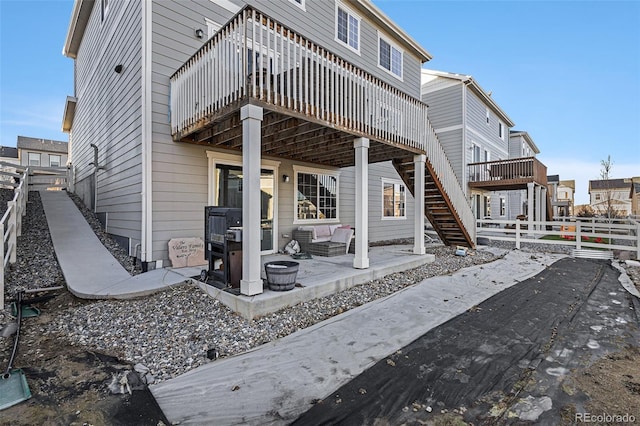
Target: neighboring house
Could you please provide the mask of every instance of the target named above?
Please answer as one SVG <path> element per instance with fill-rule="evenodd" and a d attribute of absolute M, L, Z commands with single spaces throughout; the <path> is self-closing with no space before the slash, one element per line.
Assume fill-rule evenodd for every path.
<path fill-rule="evenodd" d="M 631 215 L 635 217 L 636 219 L 640 218 L 640 178 L 638 182 L 633 181 L 630 189 L 631 209 Z"/>
<path fill-rule="evenodd" d="M 17 146 L 16 144 L 19 153 L 20 165 L 26 166 L 45 167 L 66 167 L 68 156 L 68 143 L 63 141 L 58 141 L 21 136 L 17 136 Z"/>
<path fill-rule="evenodd" d="M 556 196 L 558 204 L 558 211 L 556 215 L 554 212 L 554 216 L 574 216 L 575 214 L 574 204 L 575 192 L 575 180 L 560 180 L 557 189 L 557 194 Z"/>
<path fill-rule="evenodd" d="M 632 178 L 621 178 L 619 179 L 597 180 L 590 180 L 589 185 L 590 205 L 597 215 L 607 215 L 607 213 L 623 217 L 631 214 L 631 201 L 630 192 L 632 185 Z"/>
<path fill-rule="evenodd" d="M 260 254 L 274 253 L 288 242 L 293 230 L 302 225 L 326 223 L 355 225 L 355 268 L 368 268 L 367 243 L 373 239 L 385 239 L 412 229 L 417 253 L 424 252 L 425 192 L 434 191 L 442 200 L 438 230 L 445 243 L 474 245 L 476 226 L 463 194 L 427 121 L 427 106 L 420 101 L 420 67 L 432 56 L 368 0 L 321 1 L 297 0 L 271 2 L 230 0 L 160 1 L 75 0 L 63 53 L 75 61 L 74 95 L 67 98 L 63 127 L 69 134 L 75 189 L 104 219 L 108 231 L 143 262 L 145 270 L 168 263 L 168 241 L 173 238 L 204 235 L 204 206 L 244 207 L 241 294 L 262 293 Z M 394 164 L 395 174 L 376 164 L 390 161 Z"/>
<path fill-rule="evenodd" d="M 429 118 L 474 212 L 476 218 L 513 219 L 522 213 L 533 219 L 544 215 L 546 199 L 546 167 L 534 158 L 538 150 L 528 133 L 510 130 L 514 123 L 472 76 L 433 70 L 423 69 L 421 94 L 423 101 L 429 105 Z"/>
<path fill-rule="evenodd" d="M 0 172 L 15 174 L 17 170 L 10 164 L 20 165 L 18 151 L 17 147 L 10 147 L 0 146 L 0 163 L 5 163 L 0 165 Z M 7 182 L 14 182 L 14 177 L 10 175 L 0 174 L 0 181 Z"/>

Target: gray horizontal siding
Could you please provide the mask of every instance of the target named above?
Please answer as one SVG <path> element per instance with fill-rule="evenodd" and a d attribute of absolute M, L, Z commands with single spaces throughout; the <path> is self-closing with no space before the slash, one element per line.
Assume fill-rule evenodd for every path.
<path fill-rule="evenodd" d="M 429 119 L 436 131 L 439 129 L 463 124 L 462 83 L 454 86 L 449 86 L 439 90 L 423 93 L 422 97 L 422 101 L 429 105 L 428 114 Z"/>
<path fill-rule="evenodd" d="M 97 173 L 98 200 L 97 212 L 106 213 L 108 230 L 112 234 L 130 238 L 136 243 L 140 239 L 141 185 L 141 109 L 141 8 L 139 3 L 122 0 L 114 0 L 109 3 L 109 12 L 101 23 L 99 4 L 93 10 L 76 61 L 75 94 L 78 99 L 71 137 L 72 160 L 77 182 L 88 182 L 87 177 L 94 173 L 92 143 L 98 146 L 98 162 L 104 169 Z M 77 190 L 83 199 L 88 200 L 90 189 L 87 185 L 79 185 Z M 121 74 L 114 72 L 115 65 L 123 65 Z"/>

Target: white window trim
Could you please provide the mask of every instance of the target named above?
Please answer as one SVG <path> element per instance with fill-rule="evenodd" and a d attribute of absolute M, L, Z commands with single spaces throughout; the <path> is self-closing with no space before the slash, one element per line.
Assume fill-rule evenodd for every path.
<path fill-rule="evenodd" d="M 33 166 L 39 167 L 42 166 L 42 154 L 37 152 L 28 152 L 27 155 L 27 165 L 30 166 L 32 165 L 31 162 L 31 154 L 37 155 L 38 157 L 38 164 L 33 164 Z"/>
<path fill-rule="evenodd" d="M 49 154 L 49 166 L 52 167 L 61 167 L 62 163 L 62 156 L 58 154 Z M 57 166 L 53 166 L 51 165 L 51 161 L 52 157 L 57 157 L 58 161 L 58 165 Z"/>
<path fill-rule="evenodd" d="M 498 121 L 498 131 L 500 139 L 503 140 L 505 139 L 505 126 L 503 122 L 502 121 Z"/>
<path fill-rule="evenodd" d="M 486 122 L 487 126 L 490 126 L 490 112 L 489 108 L 486 108 Z"/>
<path fill-rule="evenodd" d="M 293 189 L 293 225 L 302 224 L 323 224 L 340 223 L 340 177 L 341 171 L 329 169 L 314 168 L 303 166 L 293 165 L 294 182 Z M 334 176 L 337 180 L 336 209 L 336 219 L 299 219 L 297 209 L 298 173 L 319 174 Z"/>
<path fill-rule="evenodd" d="M 101 23 L 105 21 L 108 15 L 109 9 L 109 0 L 100 0 L 100 3 Z"/>
<path fill-rule="evenodd" d="M 354 52 L 360 55 L 361 37 L 362 27 L 361 23 L 362 23 L 361 17 L 357 14 L 350 8 L 346 6 L 342 3 L 337 0 L 335 4 L 334 31 L 334 37 L 335 41 L 349 49 Z M 349 35 L 347 35 L 347 42 L 340 40 L 338 36 L 338 9 L 342 9 L 350 15 L 354 17 L 358 22 L 358 36 L 357 41 L 358 47 L 357 49 L 352 46 L 348 43 Z"/>
<path fill-rule="evenodd" d="M 407 194 L 408 190 L 406 185 L 403 181 L 394 179 L 381 178 L 381 205 L 382 209 L 381 214 L 381 220 L 386 221 L 391 220 L 389 221 L 407 220 Z M 384 188 L 385 184 L 391 184 L 396 185 L 396 184 L 404 186 L 405 190 L 404 195 L 404 216 L 385 216 L 384 193 Z"/>
<path fill-rule="evenodd" d="M 404 50 L 395 43 L 385 36 L 378 31 L 377 57 L 377 63 L 378 67 L 401 81 L 403 81 L 404 65 Z M 393 68 L 393 61 L 391 56 L 390 59 L 390 65 L 391 69 L 388 70 L 380 64 L 380 41 L 381 39 L 385 41 L 392 49 L 396 49 L 401 55 L 401 64 L 400 75 L 395 74 L 392 70 Z M 392 55 L 392 51 L 390 51 L 390 55 Z"/>
<path fill-rule="evenodd" d="M 208 205 L 214 205 L 217 185 L 215 178 L 215 171 L 218 164 L 243 167 L 242 156 L 211 151 L 206 151 L 208 160 L 207 199 Z M 261 169 L 273 170 L 274 176 L 274 203 L 273 207 L 274 211 L 273 230 L 273 250 L 261 251 L 261 254 L 270 254 L 278 252 L 278 226 L 279 216 L 278 211 L 279 171 L 280 161 L 261 159 Z"/>
<path fill-rule="evenodd" d="M 499 207 L 500 211 L 500 217 L 505 217 L 507 212 L 507 208 L 506 199 L 504 196 L 500 196 L 499 201 L 500 203 Z M 503 211 L 503 207 L 504 205 L 504 209 Z"/>
<path fill-rule="evenodd" d="M 300 2 L 299 2 L 295 0 L 288 0 L 293 3 L 297 6 L 299 7 L 304 11 L 306 11 L 305 2 L 305 0 L 300 0 Z"/>
<path fill-rule="evenodd" d="M 212 20 L 208 18 L 204 18 L 205 22 L 206 27 L 207 25 L 207 40 L 209 39 L 217 32 L 222 28 L 222 25 L 217 22 Z"/>

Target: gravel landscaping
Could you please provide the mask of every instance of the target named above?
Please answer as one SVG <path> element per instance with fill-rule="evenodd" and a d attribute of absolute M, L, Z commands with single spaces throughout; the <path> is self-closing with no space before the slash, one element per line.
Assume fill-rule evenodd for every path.
<path fill-rule="evenodd" d="M 393 274 L 328 297 L 304 303 L 249 321 L 234 313 L 221 303 L 207 296 L 195 285 L 181 285 L 151 296 L 132 300 L 83 301 L 75 298 L 66 292 L 49 305 L 55 309 L 49 313 L 49 320 L 37 330 L 25 331 L 66 342 L 73 345 L 113 355 L 132 364 L 139 363 L 146 366 L 156 381 L 167 380 L 208 362 L 214 352 L 223 357 L 234 355 L 294 332 L 368 302 L 388 295 L 433 276 L 449 274 L 461 268 L 493 261 L 500 250 L 472 250 L 467 257 L 454 256 L 454 248 L 439 246 L 427 249 L 437 257 L 435 262 L 406 272 Z M 56 260 L 38 193 L 31 193 L 28 209 L 18 247 L 18 262 L 7 274 L 7 296 L 13 295 L 16 289 L 63 285 L 64 279 Z M 83 213 L 105 245 L 127 270 L 135 272 L 131 258 L 112 240 L 100 230 L 99 223 L 88 209 L 82 208 Z M 567 252 L 567 246 L 532 245 L 522 250 Z M 0 343 L 0 351 L 6 355 L 10 339 L 3 339 Z M 0 313 L 0 325 L 11 319 L 7 309 Z M 513 247 L 507 243 L 499 243 L 495 246 L 508 250 Z M 38 349 L 30 348 L 34 355 Z"/>

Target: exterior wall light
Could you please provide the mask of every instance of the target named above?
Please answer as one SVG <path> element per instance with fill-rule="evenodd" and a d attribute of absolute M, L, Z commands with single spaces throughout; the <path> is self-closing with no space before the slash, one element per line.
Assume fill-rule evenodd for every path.
<path fill-rule="evenodd" d="M 198 39 L 202 39 L 204 37 L 204 33 L 202 29 L 199 28 L 195 30 L 195 35 Z"/>

